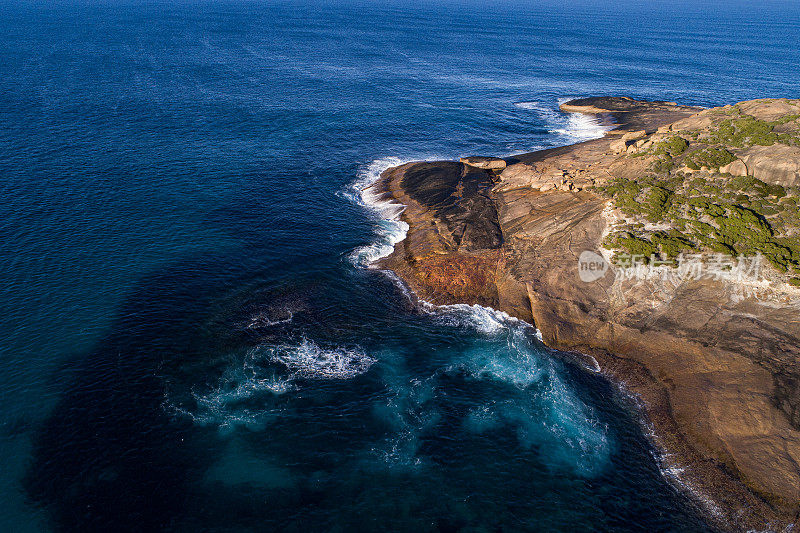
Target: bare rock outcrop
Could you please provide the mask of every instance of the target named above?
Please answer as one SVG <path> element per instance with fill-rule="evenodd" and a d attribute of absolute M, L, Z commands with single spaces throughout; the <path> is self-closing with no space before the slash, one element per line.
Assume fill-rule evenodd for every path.
<path fill-rule="evenodd" d="M 768 183 L 785 186 L 795 186 L 800 185 L 800 147 L 777 144 L 770 146 L 753 146 L 737 153 L 746 170 L 746 174 Z M 741 167 L 732 169 L 732 174 L 741 175 Z"/>
<path fill-rule="evenodd" d="M 777 120 L 788 115 L 795 115 L 800 114 L 800 105 L 797 100 L 791 100 L 785 99 L 765 99 L 748 101 L 739 103 L 738 106 L 742 112 L 759 120 L 770 122 Z"/>

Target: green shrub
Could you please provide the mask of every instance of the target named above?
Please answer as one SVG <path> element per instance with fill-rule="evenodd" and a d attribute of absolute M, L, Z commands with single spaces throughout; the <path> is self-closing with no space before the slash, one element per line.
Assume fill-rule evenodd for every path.
<path fill-rule="evenodd" d="M 646 196 L 643 205 L 643 210 L 650 222 L 658 222 L 662 220 L 671 199 L 672 192 L 666 189 L 659 187 L 652 187 Z"/>
<path fill-rule="evenodd" d="M 627 223 L 609 236 L 604 243 L 607 248 L 632 255 L 671 257 L 684 253 L 706 250 L 732 255 L 760 253 L 779 270 L 800 272 L 800 236 L 790 237 L 785 235 L 798 235 L 800 228 L 800 211 L 797 207 L 796 189 L 770 185 L 751 177 L 736 177 L 720 175 L 706 179 L 700 176 L 677 175 L 646 175 L 636 180 L 616 179 L 605 185 L 597 188 L 598 192 L 612 199 L 625 215 Z M 644 221 L 670 226 L 668 230 L 652 232 L 645 229 Z M 720 163 L 719 153 L 714 153 L 713 163 Z M 723 160 L 733 156 L 722 154 Z M 695 156 L 699 151 L 691 153 L 688 157 Z"/>
<path fill-rule="evenodd" d="M 612 249 L 621 249 L 631 255 L 642 255 L 647 262 L 650 257 L 657 252 L 657 248 L 652 242 L 645 238 L 635 236 L 629 232 L 624 234 L 616 235 L 609 241 Z"/>
<path fill-rule="evenodd" d="M 797 144 L 799 139 L 796 133 L 778 133 L 774 131 L 775 126 L 788 123 L 797 120 L 797 115 L 787 115 L 775 121 L 770 122 L 759 120 L 751 116 L 741 114 L 737 117 L 723 120 L 712 134 L 711 138 L 712 142 L 737 147 L 747 147 L 755 145 L 770 146 L 778 142 L 786 144 Z"/>
<path fill-rule="evenodd" d="M 680 253 L 691 250 L 694 250 L 696 247 L 695 243 L 688 239 L 682 236 L 671 234 L 667 234 L 662 232 L 658 232 L 652 235 L 652 243 L 659 249 L 663 256 L 672 258 L 677 257 Z"/>
<path fill-rule="evenodd" d="M 707 147 L 694 152 L 689 155 L 686 163 L 688 167 L 694 170 L 704 167 L 711 169 L 718 169 L 736 160 L 735 156 L 727 150 L 723 148 Z"/>
<path fill-rule="evenodd" d="M 674 135 L 657 144 L 654 149 L 654 153 L 657 155 L 667 155 L 673 157 L 680 155 L 686 151 L 689 145 L 687 141 L 681 137 Z"/>

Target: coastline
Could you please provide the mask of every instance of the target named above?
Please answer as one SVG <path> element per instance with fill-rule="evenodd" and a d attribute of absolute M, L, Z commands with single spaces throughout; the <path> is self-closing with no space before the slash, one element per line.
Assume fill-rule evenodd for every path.
<path fill-rule="evenodd" d="M 725 514 L 707 493 L 703 491 L 689 479 L 684 479 L 682 475 L 686 465 L 660 441 L 658 434 L 648 414 L 648 407 L 640 395 L 636 393 L 622 377 L 611 375 L 604 369 L 595 357 L 587 353 L 559 351 L 561 357 L 589 372 L 601 375 L 636 407 L 638 422 L 652 448 L 651 452 L 663 477 L 679 491 L 685 494 L 711 522 L 723 527 L 731 525 L 725 518 Z M 501 319 L 518 321 L 533 331 L 536 338 L 544 344 L 541 331 L 530 321 L 509 314 L 502 310 L 479 304 L 457 303 L 447 303 L 437 304 L 423 298 L 408 284 L 406 280 L 390 268 L 382 268 L 381 263 L 390 253 L 369 261 L 356 260 L 354 264 L 361 267 L 376 270 L 387 276 L 413 304 L 425 312 L 432 313 L 461 307 L 480 308 L 490 313 L 499 315 Z M 385 221 L 404 223 L 401 220 L 405 205 L 397 202 L 389 193 L 371 193 L 369 198 L 362 196 L 359 203 L 378 214 L 386 215 Z M 359 252 L 366 248 L 384 248 L 386 243 L 379 240 L 356 250 L 350 258 L 360 257 Z M 364 192 L 380 186 L 381 175 L 360 190 Z M 405 240 L 409 224 L 403 223 L 406 227 L 401 238 L 391 244 L 392 251 Z M 401 166 L 414 161 L 400 162 Z"/>
<path fill-rule="evenodd" d="M 355 249 L 350 258 L 355 266 L 379 271 L 390 279 L 413 304 L 423 311 L 429 313 L 465 307 L 482 309 L 492 314 L 499 315 L 500 319 L 518 321 L 533 331 L 536 338 L 544 344 L 541 331 L 530 321 L 509 314 L 502 310 L 479 304 L 457 303 L 445 303 L 437 304 L 423 298 L 396 271 L 381 266 L 381 261 L 393 253 L 395 248 L 405 240 L 409 227 L 401 218 L 406 206 L 398 201 L 388 192 L 380 192 L 380 188 L 388 185 L 381 182 L 385 172 L 395 167 L 415 162 L 401 160 L 397 158 L 389 158 L 380 161 L 385 168 L 371 179 L 362 177 L 353 184 L 359 195 L 357 202 L 374 213 L 382 217 L 384 221 L 397 224 L 397 231 L 402 237 L 395 239 L 382 233 L 374 243 Z M 662 476 L 678 490 L 686 495 L 698 506 L 698 510 L 718 524 L 727 525 L 723 513 L 712 499 L 689 480 L 683 479 L 681 475 L 685 468 L 680 460 L 672 459 L 665 446 L 659 444 L 658 434 L 648 415 L 648 410 L 640 395 L 633 391 L 623 379 L 617 379 L 606 372 L 595 357 L 586 353 L 574 352 L 559 352 L 562 357 L 589 372 L 602 375 L 618 392 L 631 401 L 637 411 L 637 419 L 652 448 L 652 452 Z M 364 254 L 365 250 L 386 250 L 392 248 L 388 253 Z M 384 162 L 391 159 L 394 164 Z"/>
<path fill-rule="evenodd" d="M 631 401 L 637 411 L 637 419 L 652 448 L 652 454 L 658 465 L 662 476 L 679 491 L 687 495 L 698 506 L 698 510 L 717 525 L 730 526 L 724 513 L 710 496 L 689 479 L 684 479 L 685 461 L 681 461 L 675 453 L 670 453 L 666 445 L 662 443 L 649 416 L 648 406 L 639 395 L 629 386 L 624 377 L 609 374 L 593 355 L 587 353 L 559 351 L 562 356 L 585 371 L 602 375 L 621 394 Z M 499 314 L 502 318 L 519 321 L 532 330 L 536 338 L 544 344 L 541 331 L 530 321 L 509 314 L 502 310 L 479 304 L 457 303 L 447 303 L 437 304 L 423 298 L 407 283 L 406 279 L 397 274 L 393 269 L 380 267 L 380 262 L 392 253 L 388 253 L 368 262 L 359 261 L 355 264 L 362 267 L 377 270 L 388 277 L 414 305 L 426 312 L 432 313 L 436 310 L 445 310 L 462 306 L 474 308 L 479 307 L 491 313 Z M 386 221 L 399 222 L 406 205 L 397 202 L 390 194 L 377 192 L 368 199 L 362 196 L 360 203 L 376 213 L 387 215 Z M 381 185 L 380 176 L 363 188 L 363 192 Z M 406 238 L 409 224 L 405 223 L 406 228 L 401 238 L 391 244 L 392 250 Z M 383 248 L 384 244 L 380 240 L 362 248 L 379 247 Z M 357 256 L 362 247 L 354 252 L 353 256 Z M 413 162 L 409 161 L 400 165 Z"/>
<path fill-rule="evenodd" d="M 404 163 L 386 170 L 367 188 L 382 204 L 395 206 L 396 219 L 407 226 L 406 235 L 395 242 L 392 252 L 378 259 L 372 266 L 390 272 L 421 301 L 436 305 L 468 304 L 491 308 L 523 321 L 537 329 L 546 346 L 594 360 L 605 377 L 636 400 L 650 440 L 658 456 L 664 477 L 683 491 L 689 493 L 713 523 L 725 529 L 769 529 L 797 524 L 798 518 L 786 504 L 759 493 L 739 473 L 687 437 L 686 428 L 674 411 L 673 399 L 661 375 L 639 357 L 630 357 L 631 351 L 650 352 L 648 342 L 659 335 L 658 346 L 676 346 L 676 350 L 697 351 L 696 346 L 660 333 L 622 332 L 623 342 L 618 341 L 619 333 L 588 311 L 579 317 L 572 310 L 559 314 L 564 305 L 540 279 L 519 280 L 519 249 L 507 250 L 508 227 L 520 232 L 513 216 L 508 217 L 509 205 L 532 192 L 518 180 L 551 172 L 546 163 L 573 156 L 576 149 L 588 161 L 607 149 L 612 139 L 643 127 L 650 132 L 701 110 L 665 102 L 647 103 L 628 100 L 641 108 L 631 112 L 583 105 L 561 106 L 571 112 L 601 113 L 614 119 L 619 126 L 602 138 L 505 158 L 508 164 L 496 185 L 491 176 L 473 172 L 462 165 L 458 179 L 458 204 L 469 206 L 465 213 L 447 212 L 432 198 L 456 187 L 453 183 L 435 182 L 431 190 L 430 178 L 439 179 L 455 168 L 451 162 Z M 549 230 L 546 220 L 577 209 L 580 213 L 567 223 L 570 231 L 582 232 L 584 242 L 569 245 L 597 246 L 597 215 L 603 204 L 588 190 L 578 171 L 577 178 L 560 188 L 534 190 L 535 202 L 550 196 L 550 204 L 534 205 L 542 216 L 533 227 Z M 477 221 L 495 215 L 505 241 L 497 245 L 491 241 L 493 229 Z M 416 189 L 404 181 L 413 170 L 423 171 Z M 546 277 L 546 265 L 539 264 L 537 278 Z M 468 181 L 478 184 L 465 194 L 462 185 Z M 593 331 L 597 339 L 588 339 L 580 329 Z M 496 212 L 486 211 L 486 197 L 495 207 Z M 481 216 L 475 218 L 475 204 Z M 421 191 L 420 182 L 430 190 Z M 556 164 L 556 175 L 563 171 Z"/>

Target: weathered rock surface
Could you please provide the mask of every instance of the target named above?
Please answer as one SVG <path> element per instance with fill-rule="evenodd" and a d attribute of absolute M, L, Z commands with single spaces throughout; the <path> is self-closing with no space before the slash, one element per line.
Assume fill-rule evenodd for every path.
<path fill-rule="evenodd" d="M 728 173 L 734 176 L 746 176 L 750 175 L 749 169 L 745 163 L 740 159 L 738 159 L 727 165 L 720 167 L 719 171 L 722 173 Z"/>
<path fill-rule="evenodd" d="M 797 100 L 791 100 L 785 99 L 765 99 L 742 102 L 738 105 L 743 112 L 757 119 L 765 121 L 775 121 L 787 115 L 791 115 L 800 114 L 800 105 Z"/>
<path fill-rule="evenodd" d="M 753 146 L 736 153 L 746 168 L 746 174 L 768 183 L 786 186 L 795 186 L 800 185 L 800 147 L 777 144 L 771 146 Z M 737 174 L 741 175 L 742 168 L 738 167 L 733 169 Z"/>
<path fill-rule="evenodd" d="M 633 158 L 612 148 L 612 142 L 652 142 L 651 132 L 706 128 L 718 118 L 691 107 L 607 97 L 568 102 L 561 109 L 613 114 L 629 137 L 615 135 L 570 146 L 511 157 L 496 186 L 489 172 L 454 162 L 412 163 L 388 170 L 375 186 L 407 206 L 402 216 L 410 226 L 408 236 L 381 265 L 398 273 L 421 297 L 435 303 L 477 303 L 494 307 L 536 324 L 548 346 L 594 355 L 605 374 L 641 397 L 658 446 L 667 452 L 681 479 L 721 526 L 732 529 L 781 529 L 790 524 L 800 528 L 800 314 L 800 291 L 776 289 L 767 298 L 742 295 L 741 288 L 725 281 L 664 278 L 629 280 L 616 275 L 613 269 L 596 282 L 584 283 L 578 277 L 578 257 L 583 250 L 598 250 L 607 226 L 606 201 L 584 188 L 617 177 L 636 178 L 647 166 L 647 157 Z M 767 169 L 774 180 L 795 179 L 791 165 L 775 165 Z M 740 154 L 746 172 L 768 157 L 758 150 Z M 768 102 L 742 107 L 762 116 L 772 116 Z"/>
<path fill-rule="evenodd" d="M 467 156 L 469 157 L 464 157 L 459 160 L 462 163 L 469 166 L 485 170 L 497 171 L 498 172 L 506 168 L 507 165 L 505 160 L 497 157 L 475 156 Z"/>

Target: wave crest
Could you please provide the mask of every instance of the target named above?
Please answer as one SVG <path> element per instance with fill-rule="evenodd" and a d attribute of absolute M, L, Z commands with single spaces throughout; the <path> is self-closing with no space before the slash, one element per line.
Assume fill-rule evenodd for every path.
<path fill-rule="evenodd" d="M 526 323 L 502 311 L 479 305 L 456 304 L 436 306 L 425 302 L 423 308 L 437 317 L 438 320 L 450 326 L 468 328 L 485 335 L 491 335 L 507 331 L 514 326 L 524 326 Z"/>

